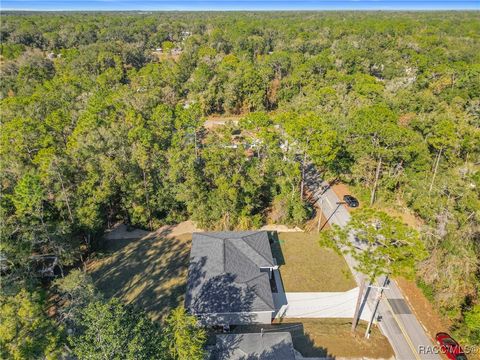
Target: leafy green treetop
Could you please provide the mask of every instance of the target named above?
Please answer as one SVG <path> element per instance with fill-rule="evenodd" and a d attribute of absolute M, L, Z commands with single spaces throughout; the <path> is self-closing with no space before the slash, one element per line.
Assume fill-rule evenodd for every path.
<path fill-rule="evenodd" d="M 335 226 L 330 230 L 321 234 L 321 244 L 334 248 L 346 255 L 350 256 L 356 261 L 355 268 L 360 274 L 360 288 L 351 331 L 354 331 L 359 318 L 360 306 L 365 287 L 365 276 L 372 284 L 379 276 L 386 275 L 412 277 L 417 262 L 426 258 L 427 254 L 418 232 L 396 218 L 390 216 L 384 212 L 370 208 L 364 208 L 354 212 L 347 226 L 342 228 Z"/>
<path fill-rule="evenodd" d="M 480 342 L 480 305 L 476 304 L 478 305 L 473 306 L 465 315 L 465 322 L 470 333 L 470 337 L 472 340 Z"/>
<path fill-rule="evenodd" d="M 68 324 L 69 325 L 75 325 L 81 318 L 81 313 L 89 303 L 100 299 L 100 296 L 97 292 L 90 276 L 84 272 L 78 269 L 73 269 L 67 276 L 55 280 L 54 284 L 63 305 L 58 310 L 58 314 L 60 321 Z"/>
<path fill-rule="evenodd" d="M 164 341 L 168 348 L 168 351 L 172 359 L 183 360 L 200 360 L 205 358 L 205 352 L 203 347 L 206 340 L 206 331 L 198 325 L 198 319 L 194 316 L 187 314 L 185 308 L 179 307 L 171 311 L 171 312 L 165 321 L 164 337 Z"/>
<path fill-rule="evenodd" d="M 293 147 L 297 147 L 302 158 L 301 163 L 301 171 L 302 173 L 300 185 L 300 197 L 303 199 L 304 188 L 305 184 L 305 174 L 308 156 L 314 164 L 322 170 L 324 170 L 333 162 L 340 150 L 340 145 L 337 132 L 322 118 L 312 112 L 299 115 L 291 112 L 279 115 L 278 120 L 284 128 L 287 135 L 287 139 L 293 143 Z"/>
<path fill-rule="evenodd" d="M 57 359 L 61 352 L 59 345 L 61 341 L 62 329 L 55 326 L 53 322 L 45 315 L 43 307 L 44 303 L 40 293 L 31 293 L 23 289 L 14 296 L 0 295 L 0 358 L 7 359 Z"/>
<path fill-rule="evenodd" d="M 129 359 L 133 360 L 150 359 L 167 359 L 161 344 L 162 335 L 158 325 L 151 321 L 145 313 L 131 305 L 124 305 L 116 297 L 107 302 L 98 301 L 90 303 L 83 312 L 80 324 L 83 329 L 83 334 L 76 336 L 70 336 L 69 341 L 76 356 L 81 359 Z"/>
<path fill-rule="evenodd" d="M 383 275 L 413 277 L 416 262 L 423 260 L 427 255 L 424 245 L 417 231 L 405 224 L 399 219 L 392 217 L 385 212 L 370 208 L 363 208 L 353 213 L 350 221 L 346 227 L 342 228 L 335 226 L 332 230 L 322 233 L 321 238 L 322 244 L 337 247 L 342 253 L 350 255 L 357 263 L 356 270 L 365 275 L 372 281 Z M 351 234 L 355 234 L 356 242 L 352 239 Z"/>

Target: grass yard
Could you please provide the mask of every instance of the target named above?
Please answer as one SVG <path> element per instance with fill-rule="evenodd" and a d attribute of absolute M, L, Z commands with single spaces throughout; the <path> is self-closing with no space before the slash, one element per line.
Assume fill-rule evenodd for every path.
<path fill-rule="evenodd" d="M 279 241 L 272 246 L 273 255 L 277 260 L 285 291 L 288 292 L 342 292 L 356 287 L 356 284 L 350 271 L 343 257 L 337 254 L 331 249 L 320 247 L 318 240 L 318 233 L 288 232 L 278 234 Z"/>
<path fill-rule="evenodd" d="M 284 327 L 291 326 L 289 330 L 292 334 L 292 337 L 295 349 L 301 353 L 304 357 L 327 357 L 377 358 L 386 359 L 393 358 L 394 354 L 392 349 L 388 341 L 381 333 L 377 327 L 374 327 L 369 339 L 364 339 L 364 334 L 367 326 L 366 322 L 360 322 L 355 335 L 351 333 L 351 322 L 347 319 L 312 319 L 304 318 L 300 319 L 284 318 L 280 326 Z"/>
<path fill-rule="evenodd" d="M 175 236 L 161 234 L 156 236 L 130 239 L 112 239 L 107 241 L 105 252 L 102 257 L 93 261 L 89 264 L 88 269 L 96 285 L 106 297 L 116 296 L 129 303 L 133 303 L 148 312 L 154 319 L 158 319 L 165 315 L 168 310 L 180 304 L 184 298 L 188 268 L 191 239 L 191 234 L 186 234 Z"/>
<path fill-rule="evenodd" d="M 107 297 L 117 296 L 128 303 L 132 303 L 146 310 L 155 319 L 163 317 L 169 309 L 182 303 L 185 292 L 191 242 L 191 233 L 178 234 L 166 232 L 151 236 L 140 233 L 131 233 L 133 238 L 108 239 L 105 243 L 105 251 L 88 265 L 88 270 L 100 291 Z M 343 291 L 353 289 L 356 285 L 344 260 L 332 250 L 318 246 L 318 233 L 288 232 L 279 233 L 279 241 L 271 247 L 280 265 L 280 270 L 285 289 L 289 292 L 308 292 Z"/>

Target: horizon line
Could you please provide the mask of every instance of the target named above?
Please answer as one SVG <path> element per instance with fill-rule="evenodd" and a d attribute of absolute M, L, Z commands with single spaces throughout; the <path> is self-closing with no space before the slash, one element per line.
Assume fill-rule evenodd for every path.
<path fill-rule="evenodd" d="M 480 6 L 476 7 L 454 8 L 389 8 L 370 8 L 366 9 L 356 8 L 287 8 L 270 9 L 268 8 L 250 9 L 218 9 L 212 8 L 198 9 L 194 8 L 176 9 L 94 9 L 67 9 L 35 9 L 13 8 L 8 8 L 4 9 L 0 8 L 0 12 L 63 12 L 258 12 L 302 12 L 317 11 L 315 12 L 329 11 L 350 12 L 348 11 L 360 12 L 383 11 L 419 12 L 428 12 L 457 11 L 480 11 Z"/>

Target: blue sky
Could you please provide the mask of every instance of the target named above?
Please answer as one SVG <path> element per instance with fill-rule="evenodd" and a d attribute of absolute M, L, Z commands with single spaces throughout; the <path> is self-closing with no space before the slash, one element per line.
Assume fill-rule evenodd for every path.
<path fill-rule="evenodd" d="M 381 0 L 270 0 L 209 0 L 205 1 L 199 0 L 0 0 L 0 9 L 5 10 L 121 10 L 449 10 L 473 9 L 480 10 L 480 0 L 439 0 L 435 1 L 427 0 L 411 0 L 403 1 Z"/>

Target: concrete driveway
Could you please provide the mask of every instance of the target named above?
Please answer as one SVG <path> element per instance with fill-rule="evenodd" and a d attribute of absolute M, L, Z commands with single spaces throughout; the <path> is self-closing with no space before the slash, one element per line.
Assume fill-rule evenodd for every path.
<path fill-rule="evenodd" d="M 359 287 L 345 292 L 298 293 L 285 293 L 286 304 L 281 304 L 279 308 L 278 317 L 307 318 L 353 318 L 356 301 L 358 297 L 358 293 Z M 368 308 L 363 310 L 361 318 L 364 320 L 368 320 L 371 313 Z M 275 298 L 279 294 L 274 294 L 274 302 Z"/>
<path fill-rule="evenodd" d="M 274 270 L 274 274 L 278 292 L 272 294 L 277 312 L 276 317 L 309 318 L 353 318 L 355 306 L 358 297 L 359 287 L 343 292 L 284 292 L 278 270 Z M 366 306 L 361 313 L 362 320 L 368 320 L 372 313 Z"/>

